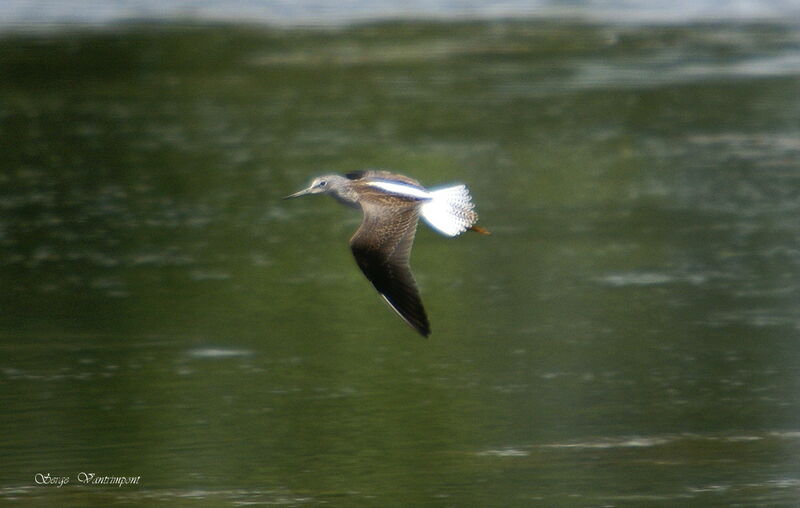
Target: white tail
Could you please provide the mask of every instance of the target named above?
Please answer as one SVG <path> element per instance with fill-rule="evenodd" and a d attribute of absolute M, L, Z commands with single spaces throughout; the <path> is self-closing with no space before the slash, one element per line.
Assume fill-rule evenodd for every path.
<path fill-rule="evenodd" d="M 464 184 L 453 186 L 430 191 L 430 200 L 424 203 L 420 208 L 421 216 L 432 228 L 445 235 L 452 237 L 461 234 L 475 223 L 478 217 L 473 205 L 468 189 Z"/>

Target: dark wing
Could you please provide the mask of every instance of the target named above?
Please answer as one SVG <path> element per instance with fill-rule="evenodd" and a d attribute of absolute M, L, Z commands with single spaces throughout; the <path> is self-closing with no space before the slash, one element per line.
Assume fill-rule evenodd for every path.
<path fill-rule="evenodd" d="M 350 245 L 358 266 L 389 305 L 411 326 L 422 335 L 426 337 L 430 334 L 430 325 L 415 281 L 410 268 L 409 259 L 418 221 L 418 203 L 410 202 L 403 206 L 394 206 L 389 210 L 377 203 L 362 202 L 364 217 L 362 224 L 351 239 Z"/>
<path fill-rule="evenodd" d="M 361 170 L 348 173 L 344 175 L 350 180 L 379 179 L 403 182 L 419 188 L 422 188 L 418 181 L 407 176 L 383 170 Z"/>

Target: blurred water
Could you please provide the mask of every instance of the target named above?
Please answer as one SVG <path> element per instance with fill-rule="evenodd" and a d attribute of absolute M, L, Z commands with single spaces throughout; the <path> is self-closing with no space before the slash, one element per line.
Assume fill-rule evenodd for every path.
<path fill-rule="evenodd" d="M 0 41 L 0 370 L 0 500 L 32 506 L 237 506 L 245 504 L 396 506 L 795 506 L 800 492 L 799 208 L 800 174 L 800 31 L 783 24 L 723 24 L 646 27 L 544 21 L 459 23 L 389 23 L 316 31 L 227 26 L 134 25 L 114 32 L 8 36 Z M 355 267 L 346 244 L 359 216 L 326 198 L 280 202 L 317 173 L 383 166 L 412 175 L 428 186 L 461 180 L 470 186 L 489 237 L 467 235 L 449 241 L 421 227 L 412 258 L 434 332 L 422 341 L 384 306 Z M 136 486 L 80 485 L 80 472 L 142 478 Z M 72 478 L 61 487 L 36 485 L 36 473 Z"/>
<path fill-rule="evenodd" d="M 296 26 L 301 25 L 328 26 L 389 19 L 430 19 L 449 20 L 510 18 L 577 19 L 588 21 L 632 24 L 761 21 L 796 24 L 800 19 L 800 4 L 791 0 L 651 0 L 640 2 L 625 0 L 450 0 L 445 2 L 429 0 L 353 0 L 332 2 L 324 0 L 225 0 L 212 2 L 201 0 L 10 0 L 0 4 L 0 28 L 51 29 L 60 25 L 99 26 L 132 21 L 221 21 Z"/>

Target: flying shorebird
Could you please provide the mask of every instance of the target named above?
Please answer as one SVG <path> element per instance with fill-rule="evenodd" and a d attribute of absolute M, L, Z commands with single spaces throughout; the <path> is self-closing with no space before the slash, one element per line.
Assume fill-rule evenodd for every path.
<path fill-rule="evenodd" d="M 334 174 L 316 177 L 309 187 L 285 198 L 293 198 L 309 194 L 329 194 L 342 203 L 362 210 L 364 220 L 350 240 L 350 247 L 360 269 L 391 308 L 407 323 L 426 338 L 430 333 L 430 326 L 417 286 L 410 268 L 409 259 L 418 221 L 420 215 L 434 230 L 448 237 L 454 237 L 468 230 L 489 234 L 487 230 L 474 225 L 478 218 L 468 190 L 463 184 L 430 190 L 424 188 L 414 179 L 386 171 L 368 170 L 349 173 L 344 176 Z"/>

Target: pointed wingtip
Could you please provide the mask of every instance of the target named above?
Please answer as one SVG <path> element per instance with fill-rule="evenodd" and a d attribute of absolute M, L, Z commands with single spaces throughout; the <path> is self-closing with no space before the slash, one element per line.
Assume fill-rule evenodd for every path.
<path fill-rule="evenodd" d="M 430 325 L 424 309 L 420 301 L 419 314 L 412 314 L 396 305 L 383 293 L 379 293 L 384 301 L 404 322 L 423 337 L 427 338 L 431 333 Z"/>

